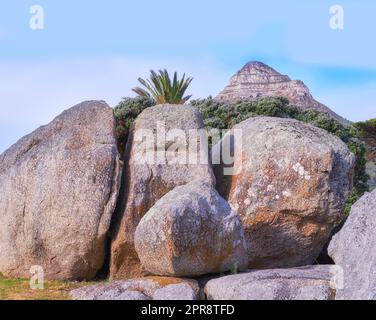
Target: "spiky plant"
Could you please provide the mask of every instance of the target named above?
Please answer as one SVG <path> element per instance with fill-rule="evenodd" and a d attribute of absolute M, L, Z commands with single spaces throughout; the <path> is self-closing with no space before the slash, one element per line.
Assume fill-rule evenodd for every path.
<path fill-rule="evenodd" d="M 153 100 L 155 104 L 183 104 L 191 98 L 191 95 L 185 97 L 184 95 L 193 78 L 190 77 L 186 78 L 185 73 L 181 79 L 178 79 L 176 71 L 172 80 L 171 79 L 166 69 L 162 70 L 159 70 L 158 73 L 152 70 L 150 72 L 150 79 L 145 80 L 141 78 L 137 80 L 142 84 L 143 88 L 137 87 L 132 90 L 139 95 L 139 96 Z"/>

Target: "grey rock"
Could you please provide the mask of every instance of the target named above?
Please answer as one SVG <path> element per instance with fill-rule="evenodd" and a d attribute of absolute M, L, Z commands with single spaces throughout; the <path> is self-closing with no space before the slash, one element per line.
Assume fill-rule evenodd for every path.
<path fill-rule="evenodd" d="M 351 212 L 346 222 L 341 230 L 335 235 L 330 243 L 328 251 L 330 255 L 337 265 L 343 269 L 343 287 L 337 293 L 336 299 L 341 300 L 376 300 L 376 204 L 376 189 L 372 193 L 368 193 L 353 205 Z"/>
<path fill-rule="evenodd" d="M 328 114 L 339 121 L 344 124 L 349 124 L 350 122 L 344 119 L 327 107 L 313 98 L 307 86 L 301 80 L 291 80 L 287 75 L 283 75 L 261 62 L 255 61 L 248 63 L 231 78 L 230 83 L 215 99 L 222 102 L 236 102 L 242 100 L 255 100 L 261 97 L 272 96 L 280 96 L 288 98 L 290 102 L 303 110 L 310 109 L 314 109 Z"/>
<path fill-rule="evenodd" d="M 242 225 L 239 216 L 233 212 L 226 201 L 218 194 L 216 190 L 207 185 L 194 183 L 177 187 L 160 199 L 144 216 L 137 227 L 135 235 L 135 244 L 137 253 L 143 267 L 152 274 L 167 276 L 187 277 L 220 272 L 232 269 L 244 269 L 247 264 L 247 252 Z"/>
<path fill-rule="evenodd" d="M 105 241 L 116 202 L 120 174 L 119 157 L 115 136 L 115 122 L 112 109 L 103 101 L 89 101 L 80 104 L 64 112 L 49 124 L 38 129 L 18 142 L 0 156 L 0 272 L 9 277 L 31 277 L 30 268 L 35 265 L 43 267 L 45 279 L 91 279 L 102 266 L 105 254 Z"/>
<path fill-rule="evenodd" d="M 223 277 L 209 281 L 206 286 L 205 290 L 208 300 L 333 300 L 335 296 L 336 286 L 333 279 L 336 275 L 335 267 L 327 265 L 317 265 L 297 268 L 287 269 L 256 270 L 245 273 Z"/>
<path fill-rule="evenodd" d="M 70 296 L 75 300 L 152 300 L 196 300 L 199 296 L 199 288 L 197 282 L 193 280 L 180 279 L 176 278 L 152 277 L 148 278 L 131 279 L 124 281 L 118 281 L 83 287 L 71 291 Z"/>
<path fill-rule="evenodd" d="M 196 290 L 190 285 L 186 283 L 181 283 L 179 284 L 174 284 L 168 285 L 162 288 L 155 291 L 153 296 L 153 300 L 199 300 L 199 292 L 198 287 Z"/>
<path fill-rule="evenodd" d="M 111 290 L 103 293 L 94 298 L 93 300 L 150 300 L 150 298 L 141 292 L 137 291 L 120 291 L 116 290 L 112 291 Z"/>
<path fill-rule="evenodd" d="M 123 281 L 119 281 L 108 283 L 99 284 L 91 286 L 87 286 L 76 289 L 70 292 L 70 296 L 75 300 L 150 300 L 149 295 L 153 294 L 156 289 L 160 287 L 158 284 L 151 280 L 143 279 L 132 279 L 134 280 Z"/>
<path fill-rule="evenodd" d="M 354 156 L 340 139 L 323 130 L 296 120 L 264 117 L 254 117 L 241 122 L 225 135 L 221 142 L 213 147 L 212 156 L 214 161 L 218 161 L 221 148 L 232 151 L 234 155 L 234 163 L 232 168 L 220 163 L 214 167 L 217 180 L 217 188 L 222 196 L 229 202 L 233 210 L 239 214 L 242 220 L 248 245 L 249 267 L 253 269 L 294 267 L 312 264 L 329 239 L 332 229 L 344 218 L 343 209 L 352 187 Z M 229 175 L 224 169 L 233 169 L 233 175 Z M 236 139 L 237 134 L 243 139 Z"/>
<path fill-rule="evenodd" d="M 161 105 L 149 108 L 142 112 L 136 120 L 127 145 L 127 156 L 125 160 L 124 180 L 125 184 L 119 196 L 122 202 L 119 212 L 119 222 L 114 234 L 111 251 L 110 279 L 125 279 L 147 275 L 141 266 L 134 245 L 134 233 L 139 222 L 144 215 L 158 200 L 175 187 L 193 181 L 203 181 L 215 186 L 215 180 L 211 165 L 208 160 L 208 150 L 204 145 L 197 150 L 188 138 L 194 133 L 201 137 L 201 143 L 207 143 L 203 122 L 200 113 L 189 105 Z M 154 157 L 152 162 L 143 162 L 139 159 L 147 153 L 157 150 L 164 152 L 166 150 L 180 151 L 176 153 L 170 152 L 167 159 Z M 151 145 L 146 146 L 143 140 L 137 138 L 146 131 L 153 133 Z M 186 163 L 187 156 L 178 158 L 184 155 L 184 150 L 188 156 L 197 155 L 199 151 L 202 162 L 196 163 Z M 167 134 L 173 132 L 185 135 L 184 139 L 179 139 L 179 136 L 166 137 L 166 145 L 158 136 L 164 136 L 163 129 Z M 160 124 L 165 124 L 161 130 Z"/>

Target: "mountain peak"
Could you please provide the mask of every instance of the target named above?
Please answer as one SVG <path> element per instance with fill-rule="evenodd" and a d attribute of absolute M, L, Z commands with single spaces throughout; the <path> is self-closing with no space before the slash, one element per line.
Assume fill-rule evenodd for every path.
<path fill-rule="evenodd" d="M 330 109 L 313 98 L 307 86 L 301 80 L 291 80 L 289 76 L 280 73 L 271 67 L 259 61 L 250 61 L 241 68 L 236 74 L 231 77 L 229 85 L 224 88 L 215 99 L 221 102 L 227 102 L 232 103 L 243 100 L 253 101 L 261 97 L 272 96 L 278 96 L 285 97 L 293 104 L 303 110 L 308 109 L 315 109 L 321 112 L 327 113 L 342 123 L 350 123 L 335 113 Z"/>
<path fill-rule="evenodd" d="M 230 81 L 230 85 L 235 85 L 239 83 L 257 84 L 264 83 L 264 84 L 268 83 L 272 83 L 290 81 L 289 77 L 281 74 L 269 66 L 259 61 L 251 61 L 244 65 L 242 69 L 241 69 L 232 77 Z"/>
<path fill-rule="evenodd" d="M 238 72 L 252 72 L 259 73 L 257 72 L 264 73 L 268 73 L 272 74 L 281 75 L 281 74 L 271 67 L 262 62 L 258 61 L 251 61 L 247 63 L 243 66 L 243 68 Z"/>

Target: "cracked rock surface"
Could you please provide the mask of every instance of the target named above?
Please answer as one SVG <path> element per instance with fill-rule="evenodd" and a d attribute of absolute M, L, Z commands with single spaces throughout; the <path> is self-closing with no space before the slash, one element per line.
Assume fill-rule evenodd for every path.
<path fill-rule="evenodd" d="M 208 300 L 333 300 L 336 292 L 336 286 L 332 280 L 335 276 L 337 271 L 334 266 L 326 265 L 318 265 L 297 268 L 285 269 L 251 270 L 247 272 L 211 280 L 206 285 L 205 290 Z"/>
<path fill-rule="evenodd" d="M 243 269 L 247 267 L 247 251 L 242 224 L 238 215 L 230 207 L 214 188 L 206 184 L 198 184 L 194 182 L 186 185 L 177 187 L 160 199 L 144 216 L 137 227 L 135 235 L 135 244 L 137 253 L 144 268 L 151 273 L 164 276 L 170 276 L 187 277 Z"/>
<path fill-rule="evenodd" d="M 196 280 L 188 279 L 170 278 L 158 277 L 145 277 L 147 278 L 132 279 L 124 281 L 116 281 L 109 283 L 101 284 L 79 288 L 71 291 L 70 294 L 73 299 L 78 300 L 198 300 L 200 295 L 200 289 Z"/>
<path fill-rule="evenodd" d="M 62 113 L 49 124 L 38 129 L 20 140 L 0 156 L 0 272 L 7 277 L 30 277 L 30 268 L 35 265 L 43 268 L 45 278 L 62 280 L 85 279 L 93 278 L 102 266 L 105 254 L 105 242 L 111 219 L 116 203 L 120 173 L 118 153 L 115 136 L 115 121 L 112 109 L 103 101 L 89 101 L 80 104 Z"/>
<path fill-rule="evenodd" d="M 217 180 L 217 188 L 222 196 L 228 201 L 233 210 L 239 214 L 242 220 L 248 247 L 249 267 L 256 269 L 294 267 L 312 264 L 329 238 L 332 230 L 344 217 L 343 212 L 344 206 L 351 191 L 354 166 L 354 156 L 340 139 L 319 128 L 291 119 L 256 117 L 245 120 L 232 128 L 218 144 L 213 147 L 212 159 L 220 159 L 221 148 L 227 150 L 226 154 L 233 154 L 233 165 L 229 167 L 222 162 L 214 167 Z M 229 169 L 233 169 L 233 175 L 225 173 Z"/>
<path fill-rule="evenodd" d="M 336 299 L 341 300 L 376 300 L 376 204 L 376 189 L 372 193 L 367 193 L 353 205 L 351 212 L 346 222 L 343 227 L 333 238 L 330 243 L 328 250 L 329 254 L 337 265 L 343 269 L 343 288 L 339 290 Z"/>

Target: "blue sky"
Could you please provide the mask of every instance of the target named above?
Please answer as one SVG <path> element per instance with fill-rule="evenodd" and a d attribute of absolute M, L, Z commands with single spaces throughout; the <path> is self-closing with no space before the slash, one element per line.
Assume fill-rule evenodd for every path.
<path fill-rule="evenodd" d="M 234 0 L 230 1 L 208 0 L 174 1 L 166 0 L 152 1 L 38 0 L 2 0 L 0 8 L 0 152 L 40 125 L 47 123 L 65 109 L 83 100 L 103 99 L 113 106 L 124 96 L 132 96 L 131 88 L 137 85 L 137 76 L 147 76 L 149 69 L 165 68 L 187 73 L 195 78 L 190 91 L 196 98 L 217 94 L 227 83 L 230 76 L 249 60 L 261 60 L 294 79 L 301 79 L 309 86 L 315 98 L 350 120 L 357 121 L 376 117 L 376 42 L 373 34 L 376 29 L 376 2 L 372 0 L 353 1 L 299 0 L 269 1 Z M 332 30 L 329 26 L 329 8 L 337 3 L 344 8 L 345 30 Z M 45 30 L 33 30 L 29 29 L 30 7 L 35 4 L 42 5 L 45 15 Z"/>

